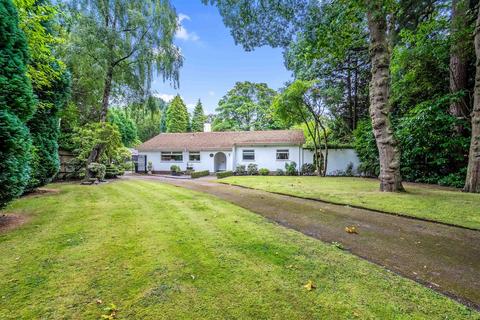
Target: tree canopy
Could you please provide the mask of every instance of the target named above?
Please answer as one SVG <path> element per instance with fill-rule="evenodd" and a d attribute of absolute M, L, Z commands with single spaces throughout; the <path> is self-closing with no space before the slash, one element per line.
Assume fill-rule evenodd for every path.
<path fill-rule="evenodd" d="M 172 133 L 187 132 L 189 127 L 189 119 L 188 112 L 187 108 L 180 95 L 176 95 L 169 105 L 166 114 L 166 132 Z"/>
<path fill-rule="evenodd" d="M 216 111 L 217 113 L 214 121 L 213 128 L 216 131 L 241 131 L 275 129 L 282 126 L 275 117 L 273 110 L 270 107 L 276 92 L 264 83 L 254 83 L 246 81 L 247 82 L 237 82 L 233 88 L 219 101 Z"/>

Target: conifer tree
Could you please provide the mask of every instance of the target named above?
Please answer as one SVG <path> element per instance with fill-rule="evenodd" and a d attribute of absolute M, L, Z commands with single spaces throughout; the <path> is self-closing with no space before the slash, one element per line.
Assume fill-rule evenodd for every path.
<path fill-rule="evenodd" d="M 187 132 L 188 128 L 188 118 L 189 118 L 187 109 L 185 104 L 178 94 L 171 102 L 168 108 L 166 118 L 167 132 L 172 133 Z"/>
<path fill-rule="evenodd" d="M 201 101 L 200 102 L 200 98 L 197 103 L 193 112 L 191 124 L 191 131 L 194 132 L 202 132 L 204 128 L 204 124 L 206 119 Z"/>
<path fill-rule="evenodd" d="M 26 39 L 18 24 L 18 14 L 11 0 L 0 0 L 0 142 L 0 186 L 0 207 L 5 206 L 9 201 L 23 193 L 24 189 L 28 182 L 30 173 L 31 143 L 29 132 L 25 124 L 33 114 L 35 107 L 35 100 L 30 81 L 27 76 L 28 50 Z"/>

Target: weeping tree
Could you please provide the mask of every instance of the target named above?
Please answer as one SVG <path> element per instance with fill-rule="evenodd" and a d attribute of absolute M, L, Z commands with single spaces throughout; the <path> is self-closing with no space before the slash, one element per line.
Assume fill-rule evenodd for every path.
<path fill-rule="evenodd" d="M 114 99 L 120 99 L 124 95 L 134 93 L 145 97 L 150 91 L 150 86 L 155 73 L 162 76 L 164 81 L 169 79 L 175 88 L 178 84 L 179 69 L 182 65 L 183 59 L 178 48 L 173 44 L 174 36 L 179 24 L 175 11 L 168 0 L 85 0 L 75 1 L 71 0 L 70 4 L 75 22 L 72 26 L 68 51 L 70 65 L 75 65 L 78 60 L 84 69 L 75 68 L 77 73 L 75 81 L 95 82 L 95 78 L 101 78 L 101 92 L 97 92 L 92 99 L 98 112 L 94 113 L 97 121 L 101 123 L 106 123 L 110 102 Z M 88 158 L 88 163 L 97 161 L 103 152 L 101 144 L 94 146 Z M 92 67 L 98 72 L 92 73 Z"/>
<path fill-rule="evenodd" d="M 313 143 L 314 152 L 316 159 L 315 163 L 317 174 L 325 176 L 327 171 L 328 149 L 328 135 L 326 122 L 327 110 L 324 100 L 325 98 L 320 87 L 318 86 L 316 81 L 308 81 L 296 80 L 274 99 L 273 106 L 274 110 L 278 113 L 279 117 L 289 125 L 301 124 L 307 128 L 308 135 Z M 321 151 L 322 146 L 324 150 L 324 156 Z M 323 162 L 319 160 L 323 158 Z"/>

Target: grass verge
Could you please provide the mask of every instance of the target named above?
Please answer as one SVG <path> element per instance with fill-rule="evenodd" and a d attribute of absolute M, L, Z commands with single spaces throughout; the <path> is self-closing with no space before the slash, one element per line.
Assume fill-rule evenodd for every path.
<path fill-rule="evenodd" d="M 335 203 L 355 206 L 424 219 L 480 230 L 480 194 L 464 193 L 451 189 L 421 184 L 403 183 L 407 192 L 399 193 L 387 193 L 379 191 L 379 182 L 374 179 L 339 177 L 313 177 L 240 176 L 223 179 L 219 182 L 242 186 L 306 198 L 312 198 Z"/>

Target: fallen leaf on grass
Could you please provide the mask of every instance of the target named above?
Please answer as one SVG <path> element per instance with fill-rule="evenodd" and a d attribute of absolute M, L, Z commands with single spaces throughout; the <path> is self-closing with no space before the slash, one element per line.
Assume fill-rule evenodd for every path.
<path fill-rule="evenodd" d="M 316 289 L 316 285 L 310 280 L 308 280 L 308 281 L 304 286 L 307 290 L 308 291 L 312 291 L 310 290 Z"/>
<path fill-rule="evenodd" d="M 96 299 L 96 303 L 98 304 L 102 304 L 104 302 L 100 299 Z"/>
<path fill-rule="evenodd" d="M 354 234 L 358 234 L 358 232 L 355 226 L 347 226 L 346 228 L 345 226 L 345 230 L 347 233 Z"/>

